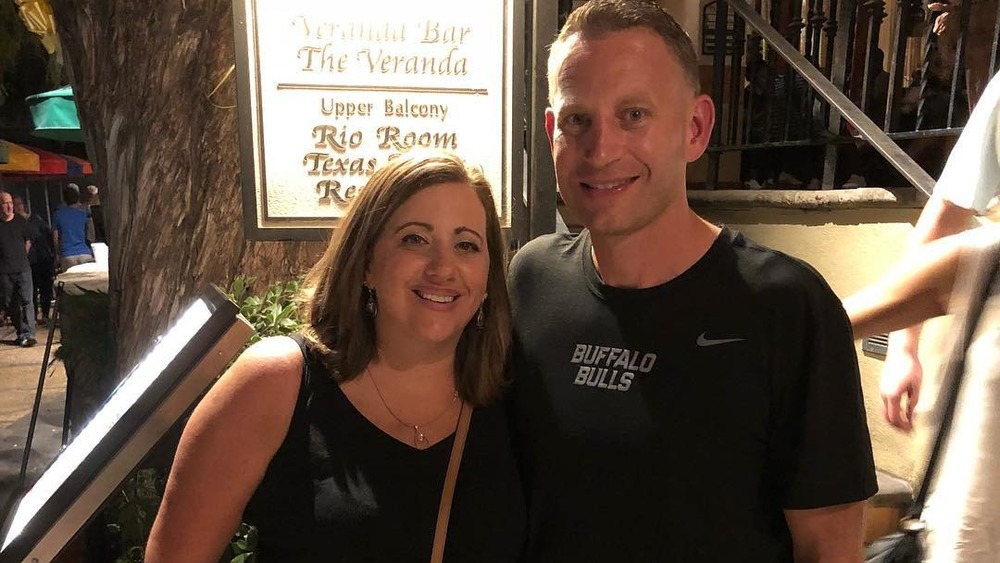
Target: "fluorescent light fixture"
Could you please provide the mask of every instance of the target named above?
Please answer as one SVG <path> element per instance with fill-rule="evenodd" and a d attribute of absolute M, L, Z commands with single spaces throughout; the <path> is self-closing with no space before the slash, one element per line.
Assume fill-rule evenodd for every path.
<path fill-rule="evenodd" d="M 0 561 L 51 561 L 100 507 L 148 452 L 204 392 L 248 340 L 254 329 L 238 315 L 238 309 L 213 285 L 183 312 L 143 359 L 131 371 L 92 419 L 60 454 L 19 502 L 3 524 Z"/>

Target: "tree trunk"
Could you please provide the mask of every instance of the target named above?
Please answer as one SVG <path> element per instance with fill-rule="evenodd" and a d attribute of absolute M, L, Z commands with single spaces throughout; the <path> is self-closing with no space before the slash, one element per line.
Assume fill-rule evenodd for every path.
<path fill-rule="evenodd" d="M 227 73 L 234 61 L 231 0 L 51 0 L 89 151 L 96 172 L 105 182 L 100 187 L 110 251 L 110 291 L 112 326 L 116 334 L 119 378 L 139 360 L 154 338 L 207 281 L 224 287 L 239 273 L 256 276 L 261 283 L 290 278 L 304 271 L 318 257 L 322 243 L 250 242 L 243 238 L 241 192 L 239 184 L 236 95 L 234 75 Z"/>

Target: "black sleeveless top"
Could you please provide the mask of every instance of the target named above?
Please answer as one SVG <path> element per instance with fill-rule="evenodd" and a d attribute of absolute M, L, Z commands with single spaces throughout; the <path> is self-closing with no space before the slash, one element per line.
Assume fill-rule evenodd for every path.
<path fill-rule="evenodd" d="M 258 559 L 261 563 L 325 561 L 429 562 L 441 493 L 453 443 L 453 435 L 425 450 L 415 450 L 384 433 L 358 412 L 321 365 L 296 337 L 305 358 L 302 383 L 287 435 L 271 461 L 244 514 L 244 521 L 258 527 Z M 505 411 L 500 404 L 474 410 L 454 497 L 444 557 L 445 562 L 496 562 L 516 560 L 523 543 L 525 521 L 523 498 L 510 445 Z"/>

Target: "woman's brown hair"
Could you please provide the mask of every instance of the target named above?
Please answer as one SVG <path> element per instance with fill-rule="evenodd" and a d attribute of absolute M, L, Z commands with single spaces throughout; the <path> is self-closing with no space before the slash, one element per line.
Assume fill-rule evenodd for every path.
<path fill-rule="evenodd" d="M 391 216 L 412 196 L 423 189 L 444 183 L 463 183 L 471 186 L 485 210 L 489 263 L 486 300 L 483 305 L 485 325 L 479 330 L 473 320 L 466 325 L 458 342 L 455 359 L 456 388 L 463 399 L 475 405 L 487 404 L 498 396 L 504 381 L 504 364 L 510 341 L 511 319 L 505 276 L 506 264 L 506 249 L 490 186 L 480 169 L 468 166 L 456 156 L 446 153 L 423 154 L 399 157 L 378 168 L 354 201 L 322 256 L 307 275 L 303 292 L 307 327 L 303 332 L 308 344 L 338 382 L 348 381 L 358 376 L 378 354 L 374 321 L 365 308 L 364 278 L 376 243 Z"/>

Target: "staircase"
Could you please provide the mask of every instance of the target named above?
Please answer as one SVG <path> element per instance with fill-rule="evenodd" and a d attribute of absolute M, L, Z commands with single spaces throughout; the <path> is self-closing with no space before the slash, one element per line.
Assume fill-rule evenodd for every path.
<path fill-rule="evenodd" d="M 719 115 L 709 149 L 706 188 L 767 188 L 821 189 L 912 186 L 929 195 L 953 142 L 963 128 L 972 107 L 997 65 L 1000 1 L 990 0 L 948 5 L 944 11 L 930 12 L 920 0 L 899 0 L 891 4 L 877 0 L 772 0 L 717 0 L 702 7 L 702 50 L 713 54 L 712 95 Z M 726 153 L 740 153 L 740 178 L 720 178 L 720 162 Z"/>

